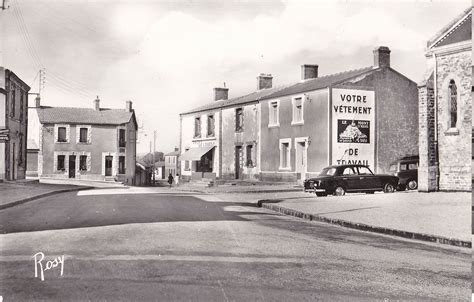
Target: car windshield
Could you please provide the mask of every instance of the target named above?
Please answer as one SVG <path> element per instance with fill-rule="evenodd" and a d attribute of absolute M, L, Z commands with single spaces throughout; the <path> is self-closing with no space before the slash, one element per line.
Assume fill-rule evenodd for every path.
<path fill-rule="evenodd" d="M 397 164 L 392 164 L 394 165 L 390 165 L 389 171 L 392 172 L 396 172 L 397 170 Z"/>
<path fill-rule="evenodd" d="M 336 168 L 325 168 L 321 171 L 320 176 L 333 176 L 335 174 L 336 170 Z"/>

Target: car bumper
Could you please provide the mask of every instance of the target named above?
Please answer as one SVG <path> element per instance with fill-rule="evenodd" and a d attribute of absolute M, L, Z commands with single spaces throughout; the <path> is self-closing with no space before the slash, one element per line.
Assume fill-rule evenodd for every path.
<path fill-rule="evenodd" d="M 326 189 L 318 188 L 316 188 L 312 191 L 320 193 L 325 193 L 326 191 Z"/>

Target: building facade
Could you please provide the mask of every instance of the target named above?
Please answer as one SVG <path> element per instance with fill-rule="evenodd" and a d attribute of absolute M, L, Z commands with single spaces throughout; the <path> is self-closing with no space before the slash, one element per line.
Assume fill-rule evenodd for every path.
<path fill-rule="evenodd" d="M 108 109 L 100 107 L 100 99 L 95 99 L 93 108 L 77 108 L 40 106 L 30 109 L 31 114 L 37 120 L 35 124 L 39 125 L 38 129 L 31 129 L 34 136 L 30 137 L 36 141 L 39 148 L 38 157 L 38 174 L 40 178 L 70 178 L 87 180 L 118 181 L 133 186 L 136 166 L 136 146 L 137 124 L 131 101 L 127 101 L 124 109 Z"/>
<path fill-rule="evenodd" d="M 178 148 L 174 148 L 176 149 L 172 152 L 168 153 L 164 155 L 165 171 L 163 176 L 162 174 L 162 178 L 167 177 L 170 173 L 173 177 L 177 177 L 175 176 L 180 173 L 179 168 L 179 157 L 180 153 Z"/>
<path fill-rule="evenodd" d="M 379 47 L 373 51 L 374 65 L 361 69 L 348 71 L 322 77 L 318 77 L 318 65 L 303 65 L 301 71 L 302 77 L 301 82 L 290 86 L 261 100 L 261 154 L 266 158 L 261 163 L 261 180 L 277 181 L 300 181 L 318 174 L 327 165 L 353 163 L 367 165 L 376 173 L 388 172 L 390 163 L 403 156 L 416 154 L 418 150 L 418 125 L 417 84 L 390 67 L 390 50 L 386 47 Z"/>
<path fill-rule="evenodd" d="M 0 181 L 22 179 L 26 178 L 27 160 L 28 104 L 28 94 L 30 87 L 11 71 L 0 66 Z"/>
<path fill-rule="evenodd" d="M 257 78 L 257 91 L 237 98 L 227 99 L 227 89 L 223 98 L 216 97 L 214 103 L 181 114 L 181 146 L 185 152 L 181 156 L 182 160 L 195 156 L 196 161 L 202 161 L 202 155 L 212 150 L 213 172 L 217 178 L 228 180 L 299 181 L 318 174 L 323 167 L 333 164 L 356 163 L 367 164 L 376 172 L 387 172 L 391 162 L 401 157 L 418 153 L 418 113 L 417 84 L 390 67 L 390 50 L 386 47 L 378 47 L 373 52 L 374 66 L 318 77 L 318 65 L 301 65 L 302 79 L 297 83 L 272 88 L 272 75 L 262 74 Z M 213 116 L 216 131 L 211 137 L 202 135 L 202 129 L 206 130 L 209 116 Z M 200 145 L 193 148 L 189 142 L 209 142 L 209 147 Z M 196 166 L 188 165 L 192 172 Z M 182 167 L 183 176 L 187 169 Z"/>
<path fill-rule="evenodd" d="M 472 11 L 470 7 L 442 29 L 431 39 L 427 43 L 426 56 L 428 63 L 428 70 L 426 78 L 419 85 L 419 148 L 420 160 L 418 176 L 420 191 L 471 191 L 472 175 L 472 94 Z"/>

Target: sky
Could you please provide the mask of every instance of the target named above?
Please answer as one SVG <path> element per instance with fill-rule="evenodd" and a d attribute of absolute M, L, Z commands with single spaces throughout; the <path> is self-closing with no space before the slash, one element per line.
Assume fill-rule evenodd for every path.
<path fill-rule="evenodd" d="M 273 87 L 300 81 L 300 64 L 319 64 L 319 76 L 373 65 L 373 48 L 383 45 L 391 48 L 391 67 L 418 83 L 426 72 L 426 60 L 424 56 L 426 41 L 470 5 L 471 0 L 455 1 L 351 1 L 260 0 L 256 1 L 216 0 L 211 1 L 181 0 L 175 1 L 75 0 L 5 0 L 7 9 L 0 11 L 0 64 L 14 72 L 32 87 L 31 92 L 39 92 L 39 69 L 45 69 L 45 82 L 41 92 L 41 105 L 73 107 L 92 107 L 94 99 L 99 96 L 102 108 L 125 108 L 125 101 L 132 100 L 139 126 L 138 153 L 148 152 L 156 130 L 156 151 L 169 152 L 179 145 L 179 113 L 213 101 L 213 88 L 227 85 L 230 99 L 256 90 L 256 76 L 261 73 L 273 74 Z"/>

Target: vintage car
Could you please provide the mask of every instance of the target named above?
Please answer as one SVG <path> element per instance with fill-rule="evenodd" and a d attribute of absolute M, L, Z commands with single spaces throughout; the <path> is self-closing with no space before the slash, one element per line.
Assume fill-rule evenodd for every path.
<path fill-rule="evenodd" d="M 347 192 L 358 192 L 373 193 L 376 191 L 382 191 L 386 193 L 391 193 L 395 191 L 399 181 L 398 177 L 390 175 L 375 175 L 366 165 L 333 165 L 323 169 L 318 177 L 307 179 L 304 182 L 304 192 L 315 192 L 317 196 L 327 196 L 328 194 L 339 195 L 343 195 Z"/>
<path fill-rule="evenodd" d="M 389 173 L 398 177 L 399 177 L 399 183 L 396 189 L 403 191 L 407 189 L 414 190 L 418 188 L 418 182 L 417 184 L 418 174 L 419 156 L 415 155 L 416 156 L 406 156 L 399 159 L 395 161 L 390 164 Z"/>

